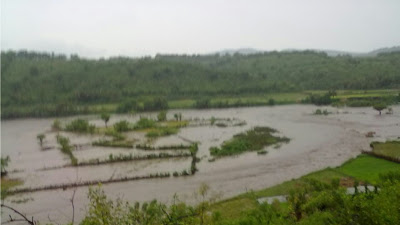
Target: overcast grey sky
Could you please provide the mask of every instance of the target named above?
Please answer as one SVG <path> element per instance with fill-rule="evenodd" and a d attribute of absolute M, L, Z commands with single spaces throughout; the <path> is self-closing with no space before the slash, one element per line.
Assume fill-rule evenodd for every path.
<path fill-rule="evenodd" d="M 243 48 L 248 47 L 264 50 L 280 50 L 289 48 L 306 49 L 332 49 L 359 52 L 364 52 L 379 48 L 400 45 L 400 0 L 263 0 L 232 0 L 228 1 L 218 0 L 146 0 L 140 1 L 106 0 L 1 0 L 1 50 L 14 49 L 22 49 L 48 51 L 67 54 L 74 53 L 88 57 L 105 57 L 119 55 L 131 56 L 152 55 L 159 53 L 206 53 L 231 48 Z"/>

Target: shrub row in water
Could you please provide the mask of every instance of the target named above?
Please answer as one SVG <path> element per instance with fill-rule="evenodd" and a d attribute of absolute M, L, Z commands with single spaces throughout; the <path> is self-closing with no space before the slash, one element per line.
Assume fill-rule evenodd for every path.
<path fill-rule="evenodd" d="M 173 145 L 157 146 L 157 147 L 149 145 L 143 144 L 137 144 L 136 147 L 137 149 L 146 150 L 179 150 L 188 149 L 192 146 L 190 145 L 184 145 L 183 144 L 177 145 Z"/>
<path fill-rule="evenodd" d="M 66 190 L 64 189 L 70 188 L 86 186 L 96 185 L 100 183 L 104 184 L 129 181 L 146 179 L 159 178 L 167 178 L 171 176 L 169 172 L 161 172 L 159 173 L 153 173 L 148 175 L 128 177 L 129 176 L 113 179 L 100 180 L 92 181 L 87 181 L 75 183 L 50 185 L 41 187 L 31 188 L 21 188 L 13 190 L 7 192 L 8 195 L 23 193 L 27 193 L 41 191 L 50 190 L 61 189 Z"/>
<path fill-rule="evenodd" d="M 192 156 L 188 153 L 169 154 L 167 153 L 158 153 L 160 154 L 156 154 L 138 155 L 140 156 L 130 154 L 128 155 L 122 155 L 124 154 L 116 155 L 110 154 L 108 159 L 102 161 L 98 159 L 93 160 L 85 162 L 81 162 L 76 165 L 77 166 L 85 166 L 98 165 L 112 163 L 129 161 L 142 160 L 156 159 L 175 158 L 184 157 L 188 157 Z"/>
<path fill-rule="evenodd" d="M 123 141 L 125 142 L 118 141 L 100 140 L 92 142 L 94 143 L 91 144 L 95 146 L 109 147 L 113 147 L 128 148 L 133 148 L 133 143 L 130 141 Z"/>
<path fill-rule="evenodd" d="M 65 126 L 65 130 L 67 131 L 76 132 L 89 133 L 93 134 L 95 131 L 95 126 L 91 124 L 86 120 L 82 119 L 75 119 Z"/>

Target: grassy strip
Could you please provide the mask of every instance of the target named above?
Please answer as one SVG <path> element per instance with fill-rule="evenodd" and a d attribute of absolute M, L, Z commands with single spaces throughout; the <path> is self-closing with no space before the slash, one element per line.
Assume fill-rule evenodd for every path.
<path fill-rule="evenodd" d="M 209 97 L 209 103 L 206 108 L 217 108 L 240 107 L 272 105 L 294 104 L 301 103 L 310 94 L 318 94 L 322 95 L 329 90 L 314 90 L 312 91 L 288 92 L 248 95 L 243 95 L 234 97 L 221 95 Z M 72 105 L 71 109 L 61 113 L 58 113 L 54 104 L 22 105 L 8 107 L 6 111 L 1 115 L 3 119 L 23 117 L 43 117 L 75 115 L 97 114 L 106 113 L 117 113 L 119 105 L 119 103 L 114 103 L 86 104 Z M 337 95 L 332 98 L 340 105 L 359 106 L 371 106 L 370 99 L 390 99 L 391 103 L 400 102 L 399 89 L 386 89 L 384 90 L 336 90 Z M 193 97 L 182 99 L 171 97 L 167 103 L 169 109 L 175 109 L 196 108 L 196 102 L 200 101 L 199 98 Z M 368 101 L 363 101 L 364 98 Z"/>
<path fill-rule="evenodd" d="M 185 120 L 183 121 L 172 121 L 174 120 L 157 122 L 149 119 L 143 118 L 141 118 L 136 124 L 134 129 L 142 132 L 146 132 L 146 137 L 151 138 L 155 138 L 163 136 L 167 136 L 175 134 L 177 134 L 180 128 L 185 127 L 187 126 L 189 122 Z M 145 120 L 149 120 L 153 122 L 148 122 Z"/>
<path fill-rule="evenodd" d="M 110 147 L 128 148 L 133 148 L 133 141 L 117 141 L 111 140 L 113 141 L 105 140 L 99 140 L 94 142 L 91 144 L 95 146 Z"/>
<path fill-rule="evenodd" d="M 173 145 L 159 146 L 155 147 L 150 145 L 142 144 L 137 144 L 136 147 L 137 149 L 146 150 L 183 150 L 188 149 L 192 146 L 190 145 L 182 145 L 184 144 L 178 145 Z"/>
<path fill-rule="evenodd" d="M 384 142 L 372 142 L 370 145 L 373 150 L 373 153 L 380 155 L 382 155 L 393 158 L 393 159 L 397 159 L 397 163 L 398 162 L 400 161 L 400 141 L 388 141 Z"/>
<path fill-rule="evenodd" d="M 400 163 L 400 159 L 378 153 L 367 151 L 362 151 L 363 155 L 364 154 L 370 155 L 374 157 L 383 159 L 397 163 Z"/>
<path fill-rule="evenodd" d="M 167 136 L 175 134 L 179 133 L 178 132 L 178 128 L 166 127 L 158 127 L 150 130 L 146 133 L 146 137 L 151 138 L 155 138 L 163 136 Z"/>
<path fill-rule="evenodd" d="M 398 170 L 400 170 L 400 164 L 389 161 L 371 156 L 363 154 L 355 158 L 350 160 L 337 169 L 338 171 L 362 181 L 369 182 L 367 183 L 375 184 L 378 182 L 380 173 Z"/>
<path fill-rule="evenodd" d="M 110 154 L 108 159 L 106 160 L 102 160 L 96 159 L 85 162 L 80 162 L 75 165 L 71 164 L 64 165 L 60 166 L 51 167 L 47 167 L 40 169 L 36 170 L 38 171 L 42 171 L 58 169 L 70 167 L 74 167 L 93 166 L 108 164 L 115 163 L 133 161 L 145 160 L 158 159 L 179 158 L 182 158 L 191 157 L 191 154 L 189 153 L 170 154 L 166 153 L 161 153 L 157 154 L 150 154 L 142 156 L 135 156 L 131 154 L 129 155 L 116 155 Z"/>
<path fill-rule="evenodd" d="M 16 179 L 9 179 L 5 177 L 1 177 L 1 198 L 2 200 L 6 198 L 9 194 L 9 190 L 14 187 L 23 184 L 23 181 Z"/>
<path fill-rule="evenodd" d="M 276 130 L 268 127 L 256 127 L 244 133 L 237 134 L 231 140 L 224 142 L 220 148 L 216 147 L 211 147 L 210 150 L 211 155 L 219 157 L 223 156 L 236 155 L 242 153 L 246 151 L 255 151 L 262 150 L 266 146 L 272 145 L 281 142 L 287 142 L 291 139 L 284 137 L 279 137 L 272 134 L 277 132 Z"/>

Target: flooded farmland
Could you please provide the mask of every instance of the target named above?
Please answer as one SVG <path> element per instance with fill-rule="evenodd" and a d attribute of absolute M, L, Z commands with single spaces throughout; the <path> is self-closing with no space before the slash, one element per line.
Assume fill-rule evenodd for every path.
<path fill-rule="evenodd" d="M 130 202 L 156 199 L 168 203 L 176 193 L 182 201 L 197 202 L 192 193 L 203 183 L 209 184 L 212 192 L 226 198 L 248 191 L 268 187 L 306 174 L 310 172 L 328 167 L 334 167 L 357 155 L 363 150 L 369 150 L 369 142 L 376 140 L 398 139 L 400 135 L 400 106 L 393 106 L 393 114 L 379 114 L 371 108 L 343 108 L 321 107 L 333 113 L 326 116 L 311 114 L 319 107 L 308 105 L 289 105 L 285 106 L 197 110 L 168 110 L 168 119 L 173 119 L 174 113 L 182 113 L 183 118 L 198 121 L 213 118 L 229 118 L 230 120 L 245 121 L 241 126 L 217 126 L 209 124 L 199 124 L 181 128 L 177 134 L 158 138 L 151 143 L 153 146 L 174 145 L 187 145 L 193 142 L 199 143 L 199 150 L 197 154 L 201 161 L 197 163 L 198 172 L 192 176 L 147 179 L 105 184 L 101 187 L 111 197 L 121 197 Z M 56 134 L 51 129 L 54 118 L 49 119 L 23 119 L 2 121 L 1 143 L 2 155 L 10 155 L 9 177 L 21 179 L 24 183 L 16 188 L 31 188 L 84 181 L 106 180 L 127 176 L 144 176 L 151 173 L 181 171 L 190 167 L 191 158 L 152 159 L 79 167 L 61 167 L 69 163 L 69 159 L 57 149 Z M 45 223 L 50 218 L 56 218 L 61 222 L 69 222 L 72 211 L 70 200 L 74 189 L 41 191 L 14 195 L 7 198 L 6 202 L 23 212 Z M 256 126 L 266 126 L 277 129 L 280 135 L 290 138 L 290 143 L 267 147 L 268 155 L 259 155 L 255 152 L 248 152 L 237 156 L 225 157 L 209 163 L 210 156 L 209 148 L 220 145 L 234 135 L 250 129 Z M 88 161 L 98 159 L 107 159 L 111 155 L 146 155 L 150 152 L 134 148 L 116 148 L 92 146 L 92 142 L 101 138 L 97 135 L 60 132 L 69 138 L 71 143 L 80 147 L 73 151 L 79 161 Z M 77 188 L 75 199 L 75 215 L 81 219 L 86 211 L 88 186 Z M 134 123 L 142 116 L 156 118 L 156 113 L 130 115 L 112 115 L 109 125 L 124 119 Z M 98 114 L 93 116 L 81 116 L 97 126 L 105 126 Z M 36 137 L 40 133 L 46 133 L 45 145 L 50 148 L 43 152 Z M 134 132 L 130 132 L 126 135 L 140 142 L 145 136 Z M 70 121 L 76 117 L 58 118 L 63 123 Z M 365 134 L 371 131 L 376 133 L 374 138 L 367 138 Z M 22 199 L 30 199 L 24 203 L 14 203 Z M 158 153 L 165 150 L 154 150 Z"/>

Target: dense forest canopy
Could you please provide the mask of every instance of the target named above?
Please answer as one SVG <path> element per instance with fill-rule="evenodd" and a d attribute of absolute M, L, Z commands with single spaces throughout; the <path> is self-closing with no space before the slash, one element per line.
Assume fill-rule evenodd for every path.
<path fill-rule="evenodd" d="M 377 89 L 400 88 L 400 52 L 380 54 L 375 57 L 352 57 L 347 55 L 334 57 L 330 57 L 325 53 L 309 51 L 293 52 L 268 52 L 245 55 L 238 54 L 230 55 L 157 55 L 153 57 L 134 58 L 120 57 L 105 59 L 83 59 L 76 55 L 67 56 L 48 53 L 21 51 L 8 51 L 1 53 L 1 73 L 2 93 L 1 101 L 2 111 L 19 106 L 33 106 L 66 103 L 79 105 L 103 103 L 119 103 L 128 99 L 133 99 L 151 96 L 162 96 L 168 99 L 184 98 L 188 97 L 197 98 L 208 96 L 235 96 L 279 92 L 291 92 L 305 90 L 365 89 Z"/>

